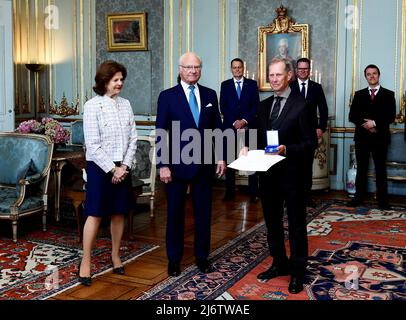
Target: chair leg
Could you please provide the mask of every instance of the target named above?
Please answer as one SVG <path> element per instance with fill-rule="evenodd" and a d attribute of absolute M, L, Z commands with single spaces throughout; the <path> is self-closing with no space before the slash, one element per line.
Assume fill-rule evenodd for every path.
<path fill-rule="evenodd" d="M 130 210 L 128 218 L 128 237 L 131 241 L 132 240 L 134 239 L 133 234 L 133 219 L 134 209 Z"/>
<path fill-rule="evenodd" d="M 151 196 L 150 199 L 150 217 L 153 218 L 154 216 L 154 196 Z"/>
<path fill-rule="evenodd" d="M 45 232 L 47 230 L 46 226 L 46 222 L 47 212 L 45 209 L 43 212 L 42 220 L 43 226 L 43 231 Z"/>
<path fill-rule="evenodd" d="M 77 231 L 79 239 L 79 242 L 81 242 L 82 238 L 81 218 L 82 214 L 82 201 L 73 201 L 73 202 L 75 213 L 77 224 Z"/>
<path fill-rule="evenodd" d="M 16 242 L 17 242 L 17 222 L 18 221 L 14 220 L 12 222 L 12 233 L 13 241 Z"/>

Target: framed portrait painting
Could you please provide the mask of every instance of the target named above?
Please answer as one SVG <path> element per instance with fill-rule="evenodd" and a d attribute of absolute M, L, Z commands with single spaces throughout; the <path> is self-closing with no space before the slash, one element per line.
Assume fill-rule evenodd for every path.
<path fill-rule="evenodd" d="M 107 39 L 107 47 L 108 51 L 130 51 L 147 50 L 147 37 L 146 12 L 142 13 L 134 13 L 112 14 L 106 15 Z"/>
<path fill-rule="evenodd" d="M 286 10 L 282 6 L 276 10 L 278 12 L 278 16 L 271 25 L 258 28 L 258 73 L 259 91 L 273 91 L 268 79 L 268 66 L 270 61 L 274 58 L 284 58 L 292 62 L 293 68 L 296 68 L 296 60 L 302 57 L 308 57 L 309 50 L 308 47 L 308 24 L 295 24 L 293 20 L 286 16 Z"/>

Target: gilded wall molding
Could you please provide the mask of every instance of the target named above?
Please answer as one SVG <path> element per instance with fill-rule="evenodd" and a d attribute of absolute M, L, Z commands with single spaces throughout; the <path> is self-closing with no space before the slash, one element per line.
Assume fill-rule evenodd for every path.
<path fill-rule="evenodd" d="M 350 104 L 351 106 L 352 99 L 355 93 L 356 87 L 356 71 L 357 51 L 356 49 L 357 45 L 357 26 L 358 14 L 357 16 L 358 8 L 358 0 L 354 0 L 354 8 L 357 8 L 354 12 L 354 16 L 353 37 L 353 42 L 352 53 L 353 57 L 352 66 L 352 93 L 350 99 Z"/>
<path fill-rule="evenodd" d="M 173 54 L 174 45 L 173 41 L 174 23 L 173 10 L 174 6 L 173 5 L 173 0 L 170 0 L 169 3 L 169 62 L 170 60 L 169 67 L 169 78 L 170 86 L 172 87 L 174 83 L 173 72 L 173 63 L 174 65 Z"/>
<path fill-rule="evenodd" d="M 178 42 L 179 40 L 178 49 L 178 54 L 179 58 L 182 54 L 183 52 L 183 1 L 181 0 L 179 0 L 179 7 L 178 9 L 179 11 L 178 15 L 179 29 Z"/>
<path fill-rule="evenodd" d="M 190 0 L 186 0 L 186 51 L 189 52 L 190 52 L 190 41 L 191 33 L 190 35 L 191 21 L 191 16 L 190 18 L 191 12 L 191 7 Z"/>
<path fill-rule="evenodd" d="M 406 0 L 402 0 L 402 4 L 401 33 L 401 48 L 400 71 L 399 94 L 399 112 L 396 117 L 396 123 L 405 123 L 405 118 L 406 94 L 406 90 L 404 86 L 404 77 L 405 67 L 404 69 L 405 61 L 405 50 L 406 22 Z"/>
<path fill-rule="evenodd" d="M 93 37 L 92 33 L 95 22 L 94 8 L 95 0 L 76 0 L 72 1 L 52 0 L 13 0 L 14 19 L 15 81 L 15 104 L 16 115 L 35 114 L 33 98 L 33 91 L 31 78 L 38 75 L 32 75 L 32 71 L 25 70 L 24 65 L 29 64 L 43 65 L 45 72 L 39 73 L 39 88 L 36 92 L 37 116 L 42 116 L 48 113 L 64 116 L 72 115 L 72 111 L 64 113 L 68 106 L 76 110 L 74 114 L 79 114 L 80 110 L 75 109 L 79 98 L 79 104 L 83 105 L 88 95 L 88 91 L 92 86 L 94 55 Z M 70 41 L 63 42 L 66 37 Z M 86 24 L 84 20 L 89 17 Z M 71 24 L 66 24 L 67 20 Z M 72 100 L 70 104 L 66 102 Z"/>

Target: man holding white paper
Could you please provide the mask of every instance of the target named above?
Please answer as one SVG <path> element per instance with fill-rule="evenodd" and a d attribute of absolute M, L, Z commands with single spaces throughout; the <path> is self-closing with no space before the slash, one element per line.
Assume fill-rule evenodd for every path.
<path fill-rule="evenodd" d="M 295 294 L 303 291 L 303 283 L 306 270 L 308 253 L 304 183 L 304 156 L 317 142 L 316 134 L 311 125 L 309 109 L 305 100 L 302 96 L 291 91 L 289 83 L 294 74 L 292 65 L 287 59 L 273 59 L 269 66 L 269 81 L 274 91 L 274 95 L 262 101 L 259 106 L 256 120 L 256 124 L 259 149 L 265 149 L 271 153 L 284 156 L 284 160 L 273 165 L 268 171 L 259 173 L 259 180 L 260 194 L 265 222 L 268 230 L 268 242 L 270 254 L 273 258 L 272 266 L 265 272 L 258 274 L 257 279 L 262 282 L 281 276 L 290 275 L 289 292 Z M 288 258 L 285 247 L 283 220 L 284 204 L 286 205 L 289 227 L 290 258 Z M 247 148 L 242 152 L 247 155 Z"/>

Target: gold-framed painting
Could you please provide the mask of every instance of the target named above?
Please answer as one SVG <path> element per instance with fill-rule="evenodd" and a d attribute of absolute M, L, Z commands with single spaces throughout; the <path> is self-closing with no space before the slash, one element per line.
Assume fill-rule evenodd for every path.
<path fill-rule="evenodd" d="M 309 28 L 308 24 L 296 24 L 293 19 L 289 18 L 287 15 L 287 9 L 281 6 L 275 10 L 277 12 L 277 16 L 270 25 L 258 27 L 258 83 L 260 91 L 272 91 L 272 88 L 269 82 L 268 75 L 268 66 L 270 61 L 274 58 L 285 58 L 291 61 L 295 69 L 297 59 L 304 57 L 308 58 L 309 52 L 309 44 L 308 40 Z"/>
<path fill-rule="evenodd" d="M 133 13 L 121 13 L 107 14 L 106 17 L 107 41 L 107 51 L 132 51 L 147 50 L 147 31 L 146 12 L 135 12 Z"/>

